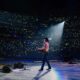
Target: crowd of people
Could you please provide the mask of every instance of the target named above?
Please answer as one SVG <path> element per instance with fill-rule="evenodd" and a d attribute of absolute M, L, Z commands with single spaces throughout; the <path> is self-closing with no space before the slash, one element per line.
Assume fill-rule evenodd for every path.
<path fill-rule="evenodd" d="M 65 20 L 64 30 L 62 40 L 61 46 L 58 49 L 58 46 L 56 46 L 54 48 L 54 44 L 51 44 L 50 49 L 50 53 L 49 58 L 52 59 L 57 59 L 58 57 L 56 56 L 63 55 L 58 53 L 65 51 L 63 50 L 69 48 L 69 49 L 73 48 L 78 49 L 80 46 L 80 42 L 79 38 L 80 34 L 79 28 L 80 26 L 80 22 L 79 24 L 80 17 L 75 16 L 73 17 L 68 17 L 70 16 L 64 17 L 53 17 L 55 16 L 46 18 L 45 17 L 43 18 L 36 16 L 37 17 L 33 16 L 21 15 L 20 14 L 5 12 L 7 11 L 0 11 L 0 53 L 1 51 L 0 56 L 3 57 L 7 55 L 8 56 L 16 57 L 20 57 L 24 56 L 22 57 L 33 58 L 40 58 L 41 54 L 39 54 L 40 53 L 36 51 L 36 46 L 40 47 L 41 45 L 42 47 L 42 39 L 46 36 L 47 36 L 45 32 L 46 29 L 50 27 L 49 26 L 53 24 L 54 25 Z M 55 44 L 57 45 L 57 43 Z M 39 55 L 40 55 L 39 57 L 38 55 Z"/>

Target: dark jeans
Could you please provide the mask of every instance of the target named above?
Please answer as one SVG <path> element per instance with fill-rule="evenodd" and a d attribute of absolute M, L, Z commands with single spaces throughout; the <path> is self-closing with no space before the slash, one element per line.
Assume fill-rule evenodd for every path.
<path fill-rule="evenodd" d="M 47 64 L 48 66 L 48 69 L 51 69 L 50 63 L 49 62 L 47 58 L 48 54 L 49 53 L 42 53 L 44 54 L 42 64 L 41 69 L 43 69 L 46 61 Z"/>

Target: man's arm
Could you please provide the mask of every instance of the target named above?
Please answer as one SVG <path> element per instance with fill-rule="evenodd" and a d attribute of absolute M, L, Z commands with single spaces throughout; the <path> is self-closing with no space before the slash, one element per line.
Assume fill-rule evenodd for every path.
<path fill-rule="evenodd" d="M 43 49 L 44 51 L 45 47 L 41 47 L 43 48 L 38 48 L 38 50 L 42 51 Z"/>
<path fill-rule="evenodd" d="M 47 50 L 46 49 L 46 44 L 45 42 L 42 48 L 38 48 L 38 50 L 43 51 Z"/>

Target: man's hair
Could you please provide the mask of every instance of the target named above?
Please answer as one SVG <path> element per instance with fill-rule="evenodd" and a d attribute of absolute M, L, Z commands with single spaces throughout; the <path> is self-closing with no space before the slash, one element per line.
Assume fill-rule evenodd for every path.
<path fill-rule="evenodd" d="M 49 40 L 46 36 L 46 38 L 44 38 L 46 42 L 49 42 Z"/>

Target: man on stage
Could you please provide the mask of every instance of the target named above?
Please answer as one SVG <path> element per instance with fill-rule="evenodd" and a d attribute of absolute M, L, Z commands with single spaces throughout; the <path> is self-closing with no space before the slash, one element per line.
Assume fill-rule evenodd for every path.
<path fill-rule="evenodd" d="M 42 51 L 44 56 L 43 57 L 42 65 L 40 70 L 38 71 L 42 71 L 44 69 L 45 61 L 47 63 L 48 67 L 47 71 L 48 70 L 52 69 L 51 68 L 50 64 L 47 58 L 49 50 L 49 42 L 48 38 L 44 38 L 44 43 L 42 48 L 38 48 L 39 51 Z"/>

